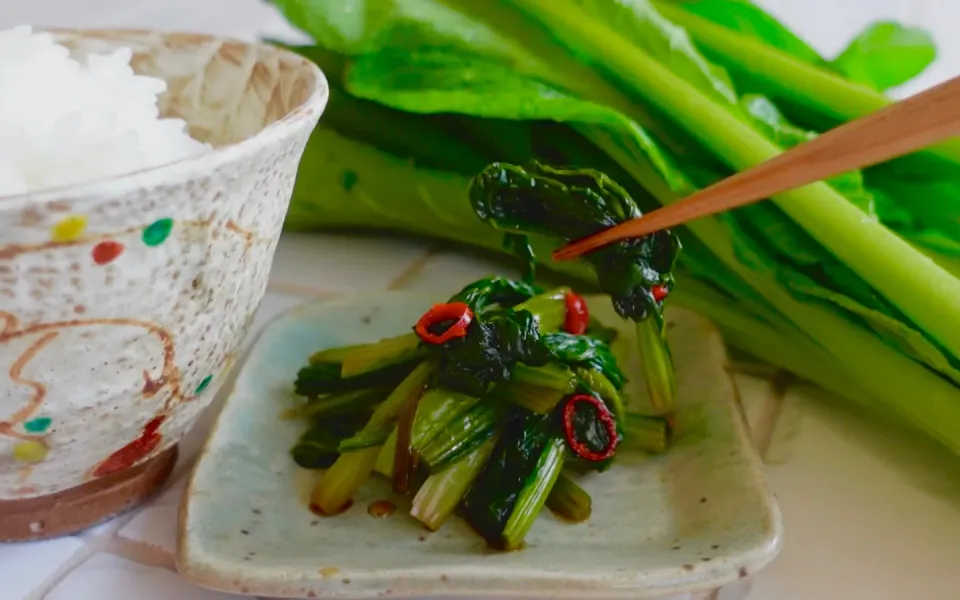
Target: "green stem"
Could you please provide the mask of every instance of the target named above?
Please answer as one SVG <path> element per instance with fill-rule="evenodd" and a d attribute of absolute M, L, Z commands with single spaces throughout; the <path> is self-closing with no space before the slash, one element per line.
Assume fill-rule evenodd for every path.
<path fill-rule="evenodd" d="M 676 387 L 673 363 L 667 343 L 661 326 L 662 320 L 651 317 L 635 324 L 640 361 L 651 406 L 656 413 L 664 413 L 670 410 L 674 403 L 676 392 Z"/>
<path fill-rule="evenodd" d="M 480 399 L 441 388 L 435 388 L 427 391 L 420 400 L 413 426 L 412 443 L 415 453 L 420 454 L 455 418 L 469 411 Z M 380 452 L 374 470 L 388 477 L 393 478 L 394 459 L 396 454 L 398 431 L 394 426 Z"/>
<path fill-rule="evenodd" d="M 477 479 L 497 442 L 498 437 L 496 435 L 465 455 L 461 459 L 442 471 L 428 477 L 412 501 L 411 515 L 432 531 L 437 531 L 453 512 L 473 483 Z"/>
<path fill-rule="evenodd" d="M 656 9 L 665 17 L 684 28 L 699 47 L 724 66 L 747 74 L 761 83 L 776 96 L 790 99 L 812 107 L 838 121 L 850 121 L 881 109 L 893 103 L 889 97 L 867 86 L 853 82 L 832 71 L 798 59 L 785 52 L 756 39 L 746 37 L 734 31 L 693 14 L 677 5 L 655 0 Z M 931 147 L 930 151 L 955 162 L 960 161 L 960 141 L 951 140 Z"/>
<path fill-rule="evenodd" d="M 592 511 L 592 500 L 589 494 L 564 472 L 561 472 L 547 498 L 546 505 L 553 513 L 564 519 L 575 522 L 582 522 L 588 520 Z"/>
<path fill-rule="evenodd" d="M 324 514 L 338 514 L 351 502 L 357 491 L 370 475 L 380 452 L 380 447 L 375 446 L 353 452 L 342 454 L 317 482 L 311 495 L 311 507 L 317 512 Z M 395 420 L 400 409 L 416 394 L 421 394 L 433 368 L 432 362 L 426 361 L 418 365 L 391 393 L 384 402 L 377 407 L 370 420 L 361 432 L 373 433 L 378 431 Z"/>
<path fill-rule="evenodd" d="M 576 376 L 568 367 L 552 363 L 541 367 L 531 367 L 521 363 L 516 365 L 511 374 L 510 381 L 562 392 L 570 393 L 574 390 L 576 383 Z"/>
<path fill-rule="evenodd" d="M 666 418 L 656 416 L 632 414 L 627 414 L 622 421 L 625 446 L 651 453 L 659 454 L 665 452 L 667 449 L 671 432 L 670 426 Z"/>
<path fill-rule="evenodd" d="M 492 437 L 510 410 L 506 405 L 488 401 L 479 403 L 449 423 L 422 452 L 421 458 L 432 473 L 438 472 L 468 452 L 479 446 Z"/>
<path fill-rule="evenodd" d="M 424 354 L 419 344 L 420 340 L 413 332 L 399 336 L 385 339 L 374 343 L 356 347 L 343 354 L 341 365 L 341 377 L 346 378 L 417 358 Z"/>
<path fill-rule="evenodd" d="M 562 469 L 566 445 L 562 438 L 553 438 L 548 443 L 535 466 L 533 478 L 522 489 L 502 533 L 503 550 L 515 550 L 521 547 L 527 534 L 535 521 L 548 497 Z"/>
<path fill-rule="evenodd" d="M 503 403 L 508 402 L 535 413 L 544 414 L 551 412 L 563 398 L 567 396 L 570 392 L 539 386 L 518 381 L 509 381 L 497 386 L 489 396 L 490 401 Z"/>

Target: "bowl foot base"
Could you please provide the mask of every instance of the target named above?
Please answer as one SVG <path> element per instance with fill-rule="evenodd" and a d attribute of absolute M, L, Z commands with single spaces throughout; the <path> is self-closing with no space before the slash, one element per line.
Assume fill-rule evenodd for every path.
<path fill-rule="evenodd" d="M 73 534 L 88 528 L 139 505 L 164 483 L 172 471 L 177 459 L 177 446 L 175 445 L 141 465 L 50 495 L 14 500 L 0 500 L 0 542 L 23 542 L 41 540 Z"/>

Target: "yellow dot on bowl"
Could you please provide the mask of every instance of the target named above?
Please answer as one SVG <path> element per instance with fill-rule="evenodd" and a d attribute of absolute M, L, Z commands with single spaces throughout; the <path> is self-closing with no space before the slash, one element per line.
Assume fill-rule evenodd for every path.
<path fill-rule="evenodd" d="M 46 458 L 48 451 L 46 445 L 38 441 L 25 441 L 15 444 L 13 451 L 14 458 L 19 462 L 28 463 L 34 463 L 42 461 Z"/>
<path fill-rule="evenodd" d="M 82 215 L 71 215 L 66 217 L 53 226 L 51 230 L 51 237 L 54 242 L 65 242 L 72 241 L 80 237 L 83 233 L 87 224 L 87 218 Z"/>

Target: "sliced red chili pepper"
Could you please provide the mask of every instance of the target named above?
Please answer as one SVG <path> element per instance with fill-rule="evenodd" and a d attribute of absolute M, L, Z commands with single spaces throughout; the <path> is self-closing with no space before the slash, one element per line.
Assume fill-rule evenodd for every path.
<path fill-rule="evenodd" d="M 473 314 L 468 305 L 462 302 L 454 302 L 452 303 L 436 304 L 420 318 L 415 327 L 415 332 L 422 341 L 432 344 L 441 345 L 453 339 L 466 336 L 468 327 L 473 319 Z M 433 331 L 435 327 L 450 323 L 442 332 L 437 333 Z"/>
<path fill-rule="evenodd" d="M 669 289 L 664 285 L 656 285 L 651 288 L 651 290 L 653 297 L 656 302 L 662 302 L 669 294 Z"/>
<path fill-rule="evenodd" d="M 587 394 L 577 394 L 568 398 L 563 408 L 563 422 L 564 432 L 568 445 L 577 456 L 592 462 L 598 462 L 608 459 L 614 455 L 619 439 L 615 420 L 612 413 L 600 399 Z M 592 449 L 584 442 L 578 439 L 575 424 L 576 409 L 579 403 L 589 404 L 596 412 L 597 418 L 606 431 L 607 445 L 599 450 Z"/>
<path fill-rule="evenodd" d="M 586 332 L 589 322 L 589 313 L 587 305 L 584 299 L 574 292 L 568 292 L 565 296 L 566 315 L 564 326 L 564 330 L 568 333 L 576 335 L 581 335 Z"/>

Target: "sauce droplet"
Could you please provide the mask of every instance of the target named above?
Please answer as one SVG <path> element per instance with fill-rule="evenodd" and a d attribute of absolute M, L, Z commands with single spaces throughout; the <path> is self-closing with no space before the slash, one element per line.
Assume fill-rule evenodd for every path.
<path fill-rule="evenodd" d="M 331 517 L 345 512 L 351 508 L 353 504 L 352 500 L 345 505 L 338 511 L 331 513 L 326 512 L 316 503 L 309 503 L 309 510 L 313 513 L 318 516 L 325 517 Z"/>
<path fill-rule="evenodd" d="M 394 514 L 396 510 L 396 505 L 388 500 L 379 500 L 370 504 L 367 511 L 369 515 L 375 518 L 385 518 Z"/>

